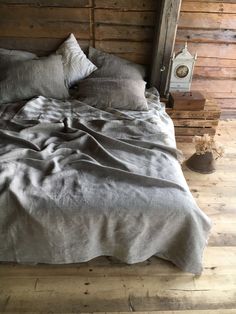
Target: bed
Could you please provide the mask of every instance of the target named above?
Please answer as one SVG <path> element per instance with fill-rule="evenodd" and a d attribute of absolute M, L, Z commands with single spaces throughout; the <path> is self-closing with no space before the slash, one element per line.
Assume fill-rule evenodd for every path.
<path fill-rule="evenodd" d="M 183 270 L 197 274 L 202 272 L 202 254 L 206 245 L 211 224 L 209 219 L 196 204 L 185 180 L 178 160 L 181 154 L 176 147 L 173 124 L 159 98 L 158 91 L 154 88 L 146 89 L 143 80 L 142 67 L 113 58 L 103 68 L 104 54 L 91 48 L 89 62 L 79 78 L 75 77 L 78 72 L 72 58 L 67 58 L 65 63 L 58 56 L 63 51 L 68 51 L 68 41 L 65 47 L 61 47 L 56 54 L 45 61 L 28 55 L 21 74 L 27 72 L 29 77 L 23 79 L 24 86 L 19 87 L 22 77 L 15 73 L 21 60 L 14 61 L 14 87 L 8 82 L 1 85 L 6 78 L 0 77 L 0 131 L 0 261 L 8 261 L 22 263 L 46 263 L 55 264 L 84 262 L 99 256 L 112 256 L 130 264 L 143 261 L 154 255 L 172 262 Z M 29 74 L 29 66 L 36 62 L 37 81 L 31 89 L 25 82 L 36 75 Z M 54 80 L 46 75 L 40 78 L 41 61 L 53 73 Z M 78 88 L 70 89 L 70 97 L 60 84 L 71 86 L 79 79 Z M 116 78 L 108 76 L 114 71 L 112 64 L 116 69 Z M 15 101 L 18 96 L 29 99 L 26 101 Z M 42 86 L 43 95 L 34 90 Z M 57 63 L 61 61 L 61 73 L 58 69 Z M 30 97 L 31 93 L 37 92 L 38 96 Z M 60 77 L 64 72 L 64 77 L 59 85 Z M 52 88 L 55 95 L 50 95 Z M 69 43 L 74 40 L 71 36 Z"/>

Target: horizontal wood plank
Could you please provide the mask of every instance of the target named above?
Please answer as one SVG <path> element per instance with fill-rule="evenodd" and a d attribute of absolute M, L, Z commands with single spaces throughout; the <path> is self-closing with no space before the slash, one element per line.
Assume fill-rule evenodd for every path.
<path fill-rule="evenodd" d="M 198 57 L 196 62 L 196 66 L 209 67 L 214 67 L 233 68 L 231 67 L 235 68 L 236 66 L 236 59 L 221 59 L 217 57 Z"/>
<path fill-rule="evenodd" d="M 202 67 L 196 66 L 194 70 L 194 79 L 211 79 L 220 80 L 229 79 L 236 80 L 236 66 L 235 68 L 213 67 L 206 67 L 208 66 Z"/>
<path fill-rule="evenodd" d="M 147 66 L 147 69 L 150 65 L 150 54 L 145 54 L 139 53 L 141 54 L 135 53 L 117 53 L 115 52 L 114 54 L 119 57 L 126 59 L 135 63 L 141 64 Z"/>
<path fill-rule="evenodd" d="M 177 127 L 176 126 L 175 131 L 176 136 L 180 136 L 181 135 L 185 136 L 202 135 L 207 134 L 211 135 L 215 135 L 216 131 L 215 129 L 211 128 L 205 128 L 191 127 L 187 128 L 183 127 Z"/>
<path fill-rule="evenodd" d="M 229 99 L 236 98 L 236 92 L 230 92 L 219 91 L 215 92 L 211 92 L 209 93 L 213 98 L 218 99 L 218 98 L 223 99 L 221 98 Z"/>
<path fill-rule="evenodd" d="M 16 312 L 19 307 L 24 314 L 30 307 L 37 311 L 46 312 L 49 307 L 52 312 L 68 313 L 72 309 L 76 309 L 77 312 L 111 311 L 111 309 L 117 309 L 121 311 L 129 311 L 131 304 L 134 311 L 170 310 L 201 309 L 218 309 L 219 303 L 224 302 L 224 307 L 229 308 L 235 308 L 236 304 L 235 295 L 236 291 L 235 284 L 235 276 L 225 275 L 214 275 L 210 277 L 206 275 L 201 278 L 193 280 L 189 276 L 183 277 L 167 278 L 164 276 L 143 278 L 133 277 L 95 278 L 89 281 L 90 285 L 85 285 L 86 281 L 79 277 L 73 278 L 30 278 L 17 278 L 2 280 L 2 285 L 5 286 L 5 296 L 14 295 L 14 298 L 10 298 L 5 307 L 5 312 Z M 126 293 L 124 293 L 124 284 L 126 288 Z M 220 290 L 223 285 L 225 290 Z"/>
<path fill-rule="evenodd" d="M 218 124 L 218 120 L 209 120 L 201 119 L 203 120 L 197 119 L 174 119 L 173 121 L 175 126 L 178 127 L 209 127 L 216 128 Z"/>
<path fill-rule="evenodd" d="M 221 91 L 225 93 L 231 93 L 235 91 L 236 91 L 236 80 L 214 80 L 206 79 L 200 80 L 202 79 L 195 79 L 192 83 L 192 89 L 209 92 L 219 92 Z"/>
<path fill-rule="evenodd" d="M 12 49 L 25 50 L 38 54 L 40 56 L 46 55 L 56 50 L 59 46 L 59 45 L 65 40 L 53 38 L 55 39 L 43 38 L 0 38 L 0 47 L 8 49 Z M 89 44 L 89 41 L 86 41 L 80 40 L 79 43 L 82 49 L 86 51 L 87 48 Z"/>
<path fill-rule="evenodd" d="M 195 29 L 193 28 L 212 29 L 228 29 L 235 30 L 236 28 L 236 19 L 232 18 L 233 15 L 229 14 L 204 13 L 194 12 L 194 14 L 191 12 L 181 12 L 180 14 L 179 27 L 184 28 L 190 28 Z"/>
<path fill-rule="evenodd" d="M 206 2 L 206 0 L 183 0 L 183 2 Z M 222 0 L 208 0 L 209 3 L 222 3 Z M 231 3 L 235 3 L 235 0 L 224 0 L 224 2 Z"/>
<path fill-rule="evenodd" d="M 234 110 L 230 110 L 228 109 L 226 110 L 222 110 L 221 116 L 221 120 L 232 121 L 233 118 L 235 121 L 236 117 L 236 112 L 235 108 Z"/>
<path fill-rule="evenodd" d="M 211 13 L 215 13 L 226 14 L 224 13 L 235 14 L 236 12 L 236 3 L 230 2 L 232 3 L 228 3 L 225 1 L 215 2 L 207 1 L 207 0 L 203 2 L 195 1 L 183 1 L 181 9 L 182 12 L 198 12 Z"/>
<path fill-rule="evenodd" d="M 71 1 L 63 0 L 36 0 L 38 1 L 30 0 L 1 0 L 0 4 L 12 4 L 25 5 L 36 6 L 55 7 L 71 7 L 76 8 L 91 7 L 92 5 L 91 0 L 69 0 Z"/>
<path fill-rule="evenodd" d="M 177 111 L 170 109 L 167 108 L 166 110 L 172 119 L 204 119 L 202 120 L 209 119 L 218 119 L 220 116 L 220 112 L 219 110 L 205 111 Z"/>
<path fill-rule="evenodd" d="M 117 53 L 122 54 L 133 53 L 147 55 L 151 54 L 152 46 L 152 44 L 147 42 L 137 42 L 117 41 L 96 41 L 95 43 L 95 47 L 109 53 Z"/>
<path fill-rule="evenodd" d="M 155 0 L 139 0 L 141 1 L 133 0 L 128 0 L 130 1 L 124 0 L 95 0 L 95 7 L 98 8 L 112 9 L 127 10 L 132 10 L 130 11 L 137 10 L 145 11 L 148 10 L 155 11 L 157 8 L 157 1 Z"/>
<path fill-rule="evenodd" d="M 95 26 L 95 36 L 96 40 L 127 40 L 128 37 L 130 41 L 151 41 L 153 40 L 154 32 L 154 28 L 152 27 L 145 27 L 135 26 L 131 25 L 128 27 L 124 25 L 109 25 L 96 23 Z"/>
<path fill-rule="evenodd" d="M 226 43 L 230 43 L 234 44 L 236 43 L 235 32 L 234 30 L 222 29 L 212 29 L 210 30 L 206 29 L 178 28 L 177 33 L 177 41 L 186 41 L 190 42 L 207 43 L 221 43 L 225 44 Z"/>
<path fill-rule="evenodd" d="M 214 58 L 221 59 L 219 58 L 226 59 L 230 59 L 235 60 L 236 50 L 236 45 L 221 44 L 215 43 L 197 43 L 189 42 L 188 44 L 188 48 L 191 53 L 194 54 L 197 52 L 199 58 L 200 57 Z M 175 51 L 179 51 L 183 46 L 185 42 L 182 42 L 176 41 L 175 47 Z"/>
<path fill-rule="evenodd" d="M 85 39 L 89 40 L 90 36 L 90 30 L 89 23 L 82 23 L 74 21 L 59 21 L 56 23 L 52 23 L 51 21 L 37 20 L 32 20 L 29 24 L 29 22 L 23 20 L 15 21 L 10 20 L 6 20 L 0 19 L 0 37 L 10 37 L 43 38 L 58 38 L 65 39 L 71 32 L 77 37 L 83 40 Z"/>
<path fill-rule="evenodd" d="M 235 108 L 236 110 L 236 98 L 228 99 L 226 99 L 222 98 L 224 99 L 217 99 L 217 102 L 220 107 L 224 109 L 230 109 Z"/>
<path fill-rule="evenodd" d="M 153 26 L 155 25 L 155 21 L 156 13 L 154 12 L 125 12 L 113 10 L 100 9 L 96 9 L 94 13 L 95 24 L 96 23 L 110 24 L 133 25 Z"/>
<path fill-rule="evenodd" d="M 0 10 L 1 20 L 6 21 L 10 21 L 30 23 L 35 20 L 43 22 L 50 21 L 52 23 L 68 21 L 80 22 L 90 22 L 90 12 L 89 8 L 80 8 L 78 9 L 72 8 L 50 7 L 52 8 L 44 7 L 27 7 L 29 6 L 24 7 L 16 5 L 7 6 L 9 7 L 0 6 Z"/>

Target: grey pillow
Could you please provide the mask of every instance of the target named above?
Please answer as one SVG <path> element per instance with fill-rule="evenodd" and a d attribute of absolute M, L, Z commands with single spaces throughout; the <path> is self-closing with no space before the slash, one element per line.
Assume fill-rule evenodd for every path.
<path fill-rule="evenodd" d="M 98 50 L 90 46 L 89 51 L 89 58 L 97 67 L 99 69 L 95 71 L 89 76 L 93 78 L 98 77 L 121 78 L 136 80 L 140 80 L 144 79 L 145 75 L 145 67 L 141 65 L 136 64 L 124 59 L 111 54 L 106 53 Z"/>
<path fill-rule="evenodd" d="M 34 54 L 29 52 L 17 50 L 10 50 L 2 48 L 0 48 L 0 79 L 2 75 L 3 76 L 5 69 L 14 63 L 29 60 L 35 59 L 39 58 Z"/>
<path fill-rule="evenodd" d="M 78 89 L 77 98 L 82 101 L 92 106 L 102 109 L 110 108 L 114 108 L 128 110 L 148 110 L 147 101 L 145 97 L 145 88 L 146 82 L 142 80 L 119 79 L 99 78 L 91 78 L 81 81 L 78 85 Z"/>
<path fill-rule="evenodd" d="M 37 60 L 30 60 L 18 62 L 8 66 L 5 70 L 2 79 L 0 79 L 0 104 L 5 103 L 28 99 L 32 98 L 32 97 L 41 95 L 47 97 L 59 99 L 63 99 L 68 98 L 68 91 L 65 86 L 64 79 L 63 64 L 62 66 L 61 56 L 53 55 L 46 58 L 41 58 Z"/>
<path fill-rule="evenodd" d="M 26 51 L 14 50 L 7 50 L 9 49 L 0 48 L 0 58 L 5 58 L 6 60 L 10 59 L 18 61 L 18 60 L 21 61 L 33 59 L 37 59 L 38 58 L 37 55 Z"/>

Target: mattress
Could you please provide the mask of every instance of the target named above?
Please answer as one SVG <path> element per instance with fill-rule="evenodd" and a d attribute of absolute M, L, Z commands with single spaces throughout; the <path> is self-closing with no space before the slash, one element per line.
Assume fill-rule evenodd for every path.
<path fill-rule="evenodd" d="M 47 263 L 54 264 L 83 262 L 99 256 L 113 256 L 128 264 L 144 261 L 154 255 L 172 262 L 183 270 L 198 274 L 202 272 L 202 254 L 206 245 L 211 224 L 209 219 L 197 205 L 184 178 L 178 158 L 180 153 L 176 148 L 173 123 L 165 111 L 164 105 L 160 102 L 156 91 L 152 89 L 146 93 L 149 107 L 149 111 L 100 110 L 74 99 L 67 101 L 60 101 L 39 96 L 27 102 L 5 105 L 0 107 L 0 260 L 22 263 Z"/>

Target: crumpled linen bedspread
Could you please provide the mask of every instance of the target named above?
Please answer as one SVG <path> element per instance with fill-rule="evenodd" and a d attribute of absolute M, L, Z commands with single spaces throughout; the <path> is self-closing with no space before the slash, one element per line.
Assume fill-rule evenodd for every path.
<path fill-rule="evenodd" d="M 172 262 L 183 270 L 194 273 L 202 273 L 202 256 L 210 227 L 210 219 L 199 209 L 190 192 L 177 159 L 178 154 L 175 143 L 173 125 L 164 108 L 153 93 L 147 93 L 150 111 L 144 112 L 120 111 L 112 109 L 102 111 L 75 100 L 63 102 L 41 97 L 35 98 L 24 105 L 20 104 L 17 113 L 10 114 L 9 106 L 0 116 L 0 261 L 13 261 L 23 263 L 70 263 L 83 262 L 102 255 L 113 256 L 127 263 L 141 262 L 154 255 Z"/>

